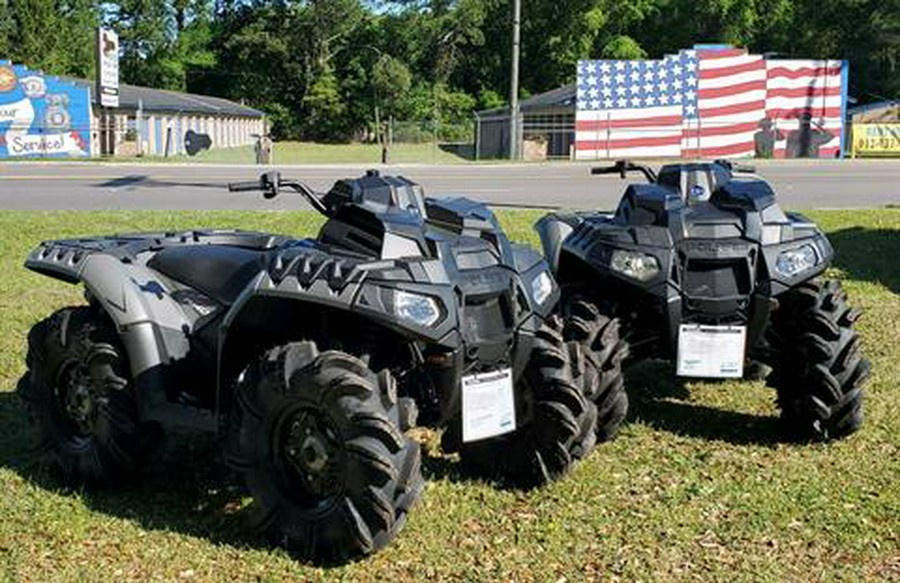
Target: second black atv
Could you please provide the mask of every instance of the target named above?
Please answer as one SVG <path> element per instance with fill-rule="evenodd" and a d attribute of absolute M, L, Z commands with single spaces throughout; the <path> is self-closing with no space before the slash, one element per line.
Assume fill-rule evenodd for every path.
<path fill-rule="evenodd" d="M 623 385 L 622 363 L 627 357 L 675 359 L 679 376 L 725 378 L 768 375 L 768 382 L 776 388 L 784 428 L 795 438 L 825 440 L 845 436 L 859 429 L 862 421 L 862 388 L 871 366 L 861 353 L 859 338 L 852 326 L 861 313 L 850 307 L 839 283 L 819 278 L 833 260 L 833 249 L 823 232 L 802 215 L 782 211 L 769 184 L 744 168 L 723 160 L 709 163 L 695 162 L 665 165 L 658 174 L 650 168 L 627 161 L 592 170 L 594 174 L 641 172 L 649 183 L 629 185 L 614 213 L 588 212 L 548 215 L 537 226 L 546 255 L 564 292 L 565 310 L 572 316 L 566 334 L 590 345 L 602 375 L 601 385 L 614 393 Z M 600 422 L 608 415 L 601 403 Z"/>
<path fill-rule="evenodd" d="M 86 288 L 87 305 L 62 309 L 34 326 L 28 337 L 27 372 L 18 385 L 51 460 L 71 481 L 110 483 L 139 467 L 160 425 L 178 425 L 226 434 L 226 459 L 246 480 L 261 530 L 302 557 L 330 563 L 381 549 L 398 531 L 423 488 L 419 446 L 403 433 L 416 423 L 444 428 L 444 449 L 459 452 L 465 465 L 493 477 L 533 486 L 558 477 L 593 447 L 596 410 L 581 392 L 583 357 L 578 347 L 563 340 L 560 320 L 552 315 L 560 293 L 540 253 L 509 242 L 488 208 L 465 199 L 429 199 L 412 181 L 370 173 L 358 179 L 340 181 L 322 198 L 303 185 L 270 172 L 257 181 L 232 185 L 234 191 L 262 191 L 268 199 L 287 189 L 297 191 L 328 218 L 316 239 L 297 239 L 265 233 L 217 230 L 138 234 L 44 242 L 26 261 L 27 268 Z"/>

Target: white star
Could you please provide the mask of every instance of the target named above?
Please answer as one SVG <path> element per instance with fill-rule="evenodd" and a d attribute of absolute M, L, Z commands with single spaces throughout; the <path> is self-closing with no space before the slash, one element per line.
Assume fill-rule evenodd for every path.
<path fill-rule="evenodd" d="M 682 86 L 682 82 L 680 78 L 676 77 L 673 81 L 672 84 L 673 88 L 677 90 L 681 88 Z"/>
<path fill-rule="evenodd" d="M 688 115 L 693 115 L 695 111 L 695 106 L 691 105 L 687 105 L 686 107 L 685 105 L 685 110 Z"/>
<path fill-rule="evenodd" d="M 619 71 L 624 71 L 626 67 L 626 65 L 624 61 L 617 61 L 615 65 L 616 70 Z"/>
<path fill-rule="evenodd" d="M 696 93 L 690 90 L 685 92 L 685 99 L 689 101 L 693 101 L 696 97 Z"/>
<path fill-rule="evenodd" d="M 619 97 L 624 96 L 626 93 L 626 89 L 623 85 L 619 85 L 616 89 L 616 92 Z"/>
<path fill-rule="evenodd" d="M 657 104 L 659 100 L 658 99 L 655 95 L 650 95 L 648 100 L 651 105 L 653 105 Z"/>
<path fill-rule="evenodd" d="M 603 74 L 607 74 L 610 70 L 610 65 L 607 61 L 603 61 L 600 65 L 600 70 Z"/>
<path fill-rule="evenodd" d="M 697 78 L 693 75 L 689 75 L 686 79 L 687 85 L 693 87 L 691 86 L 696 86 L 697 82 Z"/>
<path fill-rule="evenodd" d="M 687 70 L 691 72 L 695 72 L 697 68 L 697 64 L 695 60 L 689 60 L 686 65 Z"/>
<path fill-rule="evenodd" d="M 596 73 L 597 70 L 597 66 L 595 61 L 589 61 L 586 68 L 589 73 L 592 74 Z"/>
<path fill-rule="evenodd" d="M 676 102 L 676 96 L 673 94 L 669 94 L 668 97 L 668 103 L 671 104 L 675 104 Z"/>
<path fill-rule="evenodd" d="M 615 102 L 616 107 L 623 107 L 624 103 L 625 105 L 625 100 L 622 98 L 620 97 L 616 99 Z"/>
<path fill-rule="evenodd" d="M 620 72 L 615 75 L 615 82 L 621 84 L 625 82 L 625 74 Z"/>
<path fill-rule="evenodd" d="M 643 86 L 644 91 L 646 92 L 650 92 L 653 90 L 654 86 L 653 82 L 647 81 Z"/>
<path fill-rule="evenodd" d="M 608 98 L 607 97 L 604 101 L 604 105 L 607 109 L 612 107 L 613 101 L 612 99 Z"/>
<path fill-rule="evenodd" d="M 596 99 L 592 99 L 590 103 L 591 103 L 591 108 L 594 109 L 599 109 L 600 103 L 600 101 Z"/>
<path fill-rule="evenodd" d="M 605 86 L 602 90 L 602 94 L 606 97 L 610 97 L 612 93 L 611 87 Z"/>
<path fill-rule="evenodd" d="M 588 93 L 591 98 L 595 98 L 599 96 L 599 92 L 597 88 L 596 87 L 589 89 Z"/>

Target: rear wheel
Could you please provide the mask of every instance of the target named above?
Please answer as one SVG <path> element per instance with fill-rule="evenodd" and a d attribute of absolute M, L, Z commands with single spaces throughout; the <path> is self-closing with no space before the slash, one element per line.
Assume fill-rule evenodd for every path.
<path fill-rule="evenodd" d="M 522 487 L 534 487 L 556 480 L 567 473 L 575 461 L 584 457 L 593 449 L 596 439 L 593 429 L 596 418 L 596 409 L 591 401 L 586 398 L 574 380 L 570 348 L 562 338 L 560 320 L 554 317 L 537 331 L 530 361 L 516 387 L 517 415 L 520 424 L 514 432 L 494 438 L 462 444 L 460 454 L 463 465 L 476 475 Z"/>
<path fill-rule="evenodd" d="M 27 373 L 19 382 L 18 393 L 25 402 L 40 439 L 39 450 L 62 474 L 69 483 L 109 484 L 138 468 L 158 433 L 156 425 L 140 425 L 133 386 L 125 353 L 112 322 L 101 311 L 88 307 L 73 307 L 60 310 L 34 326 L 28 334 Z"/>
<path fill-rule="evenodd" d="M 423 489 L 419 445 L 401 433 L 401 414 L 393 378 L 387 371 L 377 374 L 355 357 L 340 351 L 319 352 L 314 342 L 295 342 L 270 350 L 260 361 L 251 365 L 238 383 L 236 411 L 229 432 L 229 464 L 241 472 L 253 498 L 256 525 L 261 532 L 304 559 L 322 563 L 340 562 L 375 552 L 387 544 L 401 529 L 407 514 Z"/>
<path fill-rule="evenodd" d="M 614 439 L 627 415 L 628 401 L 622 364 L 629 354 L 628 344 L 621 338 L 619 321 L 603 314 L 593 302 L 581 297 L 574 297 L 564 304 L 565 320 L 565 338 L 576 343 L 581 347 L 585 362 L 583 367 L 585 372 L 582 382 L 585 394 L 594 402 L 598 410 L 596 430 L 598 440 L 602 442 Z"/>
<path fill-rule="evenodd" d="M 774 370 L 767 380 L 777 389 L 782 421 L 788 434 L 800 439 L 825 440 L 843 437 L 858 430 L 862 422 L 862 386 L 869 376 L 870 364 L 861 354 L 859 337 L 852 327 L 861 312 L 848 306 L 846 293 L 841 289 L 839 282 L 814 280 L 799 285 L 779 298 L 780 307 L 773 315 L 766 337 L 769 348 L 769 359 Z"/>

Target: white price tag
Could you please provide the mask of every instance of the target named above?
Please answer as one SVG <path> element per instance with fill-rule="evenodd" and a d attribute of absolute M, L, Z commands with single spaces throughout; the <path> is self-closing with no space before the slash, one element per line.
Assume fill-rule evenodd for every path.
<path fill-rule="evenodd" d="M 679 330 L 678 343 L 677 376 L 716 378 L 742 378 L 745 354 L 746 326 L 714 326 L 682 324 Z"/>
<path fill-rule="evenodd" d="M 471 442 L 500 435 L 514 431 L 516 427 L 512 372 L 509 368 L 498 371 L 462 376 L 462 406 L 463 442 Z"/>

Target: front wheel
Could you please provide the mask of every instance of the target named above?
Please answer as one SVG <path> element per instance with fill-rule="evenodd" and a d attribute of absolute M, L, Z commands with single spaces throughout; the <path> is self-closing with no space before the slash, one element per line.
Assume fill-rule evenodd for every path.
<path fill-rule="evenodd" d="M 463 465 L 476 475 L 522 487 L 539 486 L 558 479 L 567 473 L 575 462 L 590 453 L 596 442 L 594 427 L 596 420 L 596 407 L 583 394 L 573 376 L 572 351 L 562 338 L 561 322 L 555 317 L 538 329 L 529 363 L 516 387 L 517 417 L 524 420 L 513 433 L 461 445 L 460 455 Z"/>
<path fill-rule="evenodd" d="M 627 415 L 629 403 L 625 387 L 625 378 L 622 366 L 629 353 L 628 343 L 621 337 L 619 320 L 603 314 L 593 302 L 581 297 L 574 297 L 564 303 L 565 323 L 564 335 L 567 340 L 577 343 L 584 357 L 584 375 L 582 381 L 585 393 L 596 405 L 598 412 L 596 428 L 598 442 L 613 441 Z"/>
<path fill-rule="evenodd" d="M 780 305 L 766 333 L 769 357 L 773 370 L 767 381 L 777 390 L 782 421 L 788 434 L 799 439 L 826 440 L 844 437 L 858 430 L 862 423 L 862 387 L 870 372 L 869 362 L 861 356 L 859 336 L 852 326 L 861 312 L 849 307 L 846 294 L 837 281 L 813 281 L 799 285 L 779 298 Z"/>
<path fill-rule="evenodd" d="M 244 372 L 236 390 L 237 402 L 229 433 L 228 463 L 242 474 L 252 496 L 257 528 L 275 542 L 303 558 L 318 563 L 341 562 L 372 553 L 386 545 L 400 531 L 408 512 L 423 490 L 419 445 L 401 433 L 401 413 L 392 376 L 386 371 L 376 375 L 360 359 L 339 351 L 319 352 L 313 341 L 289 343 L 271 350 Z"/>

